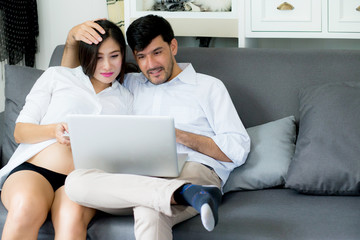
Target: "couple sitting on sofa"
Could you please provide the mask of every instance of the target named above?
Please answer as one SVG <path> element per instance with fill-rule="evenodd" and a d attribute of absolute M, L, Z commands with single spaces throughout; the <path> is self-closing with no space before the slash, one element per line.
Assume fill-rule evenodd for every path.
<path fill-rule="evenodd" d="M 14 135 L 17 141 L 21 143 L 9 162 L 0 172 L 2 187 L 1 197 L 8 214 L 3 233 L 3 239 L 36 239 L 39 229 L 50 211 L 57 238 L 62 239 L 86 238 L 87 225 L 95 214 L 95 208 L 111 213 L 117 213 L 122 210 L 133 209 L 135 221 L 135 239 L 172 239 L 172 226 L 200 213 L 203 225 L 210 232 L 217 224 L 217 208 L 221 201 L 221 189 L 233 169 L 245 162 L 250 148 L 250 139 L 233 105 L 229 95 L 222 82 L 212 77 L 196 73 L 191 64 L 178 64 L 175 59 L 177 44 L 171 27 L 165 19 L 157 16 L 149 15 L 133 22 L 127 32 L 127 39 L 142 73 L 124 74 L 126 46 L 121 30 L 112 23 L 106 20 L 84 23 L 73 28 L 69 34 L 63 58 L 62 65 L 69 67 L 82 66 L 72 69 L 57 67 L 48 69 L 36 83 L 27 98 L 26 103 L 18 118 Z M 88 114 L 120 114 L 171 115 L 175 118 L 178 150 L 189 154 L 189 159 L 178 178 L 168 179 L 131 175 L 111 174 L 96 170 L 73 170 L 70 142 L 63 134 L 67 129 L 65 118 L 67 114 L 77 112 Z M 124 81 L 124 87 L 120 84 Z"/>

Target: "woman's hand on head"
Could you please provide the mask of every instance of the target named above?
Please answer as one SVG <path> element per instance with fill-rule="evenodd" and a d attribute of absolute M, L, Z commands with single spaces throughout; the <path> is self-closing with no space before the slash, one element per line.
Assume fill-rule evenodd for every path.
<path fill-rule="evenodd" d="M 68 127 L 66 123 L 62 122 L 60 123 L 58 123 L 55 127 L 55 135 L 57 142 L 58 142 L 67 146 L 70 146 L 70 141 L 69 137 L 64 135 L 67 131 L 68 133 Z"/>
<path fill-rule="evenodd" d="M 97 19 L 93 21 L 87 21 L 75 26 L 70 30 L 66 41 L 67 45 L 77 45 L 78 41 L 82 41 L 88 44 L 97 44 L 102 41 L 102 39 L 100 35 L 95 31 L 95 29 L 101 33 L 105 33 L 104 29 L 99 25 L 94 21 L 99 20 L 100 19 Z"/>

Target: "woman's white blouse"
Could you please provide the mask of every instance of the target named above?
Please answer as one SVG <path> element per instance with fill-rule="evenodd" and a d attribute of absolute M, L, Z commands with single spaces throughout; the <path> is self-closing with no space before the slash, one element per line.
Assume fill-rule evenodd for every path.
<path fill-rule="evenodd" d="M 114 81 L 111 86 L 96 94 L 88 76 L 84 74 L 82 68 L 78 67 L 73 69 L 62 67 L 51 67 L 43 73 L 41 77 L 36 82 L 26 98 L 25 104 L 16 121 L 17 122 L 31 123 L 43 125 L 62 122 L 66 122 L 66 118 L 68 114 L 92 114 L 96 115 L 105 114 L 109 115 L 114 114 L 132 114 L 133 95 L 117 81 Z M 35 144 L 20 144 L 6 166 L 0 170 L 0 180 L 1 186 L 12 169 L 24 162 L 51 144 L 56 142 L 56 139 L 52 139 Z"/>

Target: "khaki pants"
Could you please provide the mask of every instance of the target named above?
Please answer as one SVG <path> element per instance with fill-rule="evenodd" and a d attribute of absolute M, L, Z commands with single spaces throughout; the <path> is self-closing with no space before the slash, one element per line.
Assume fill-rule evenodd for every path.
<path fill-rule="evenodd" d="M 186 220 L 198 214 L 196 210 L 191 207 L 179 205 L 170 205 L 172 195 L 178 188 L 187 183 L 203 185 L 210 185 L 221 186 L 221 181 L 214 171 L 199 163 L 193 162 L 187 162 L 184 167 L 179 177 L 174 179 L 168 179 L 126 174 L 114 174 L 108 173 L 98 170 L 76 170 L 69 175 L 66 180 L 65 187 L 66 192 L 71 199 L 79 204 L 113 214 L 128 214 L 133 210 L 135 225 L 135 236 L 137 240 L 168 240 L 172 239 L 172 226 L 178 223 Z"/>

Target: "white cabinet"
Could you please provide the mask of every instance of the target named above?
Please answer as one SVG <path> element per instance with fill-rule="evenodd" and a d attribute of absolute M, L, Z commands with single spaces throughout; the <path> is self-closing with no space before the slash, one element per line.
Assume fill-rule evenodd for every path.
<path fill-rule="evenodd" d="M 275 31 L 286 31 L 290 32 L 309 31 L 321 31 L 321 1 L 317 0 L 290 0 L 287 2 L 276 0 L 250 0 L 251 18 L 251 31 L 257 32 L 268 31 L 272 32 Z"/>
<path fill-rule="evenodd" d="M 329 32 L 360 32 L 360 0 L 329 0 Z"/>
<path fill-rule="evenodd" d="M 232 0 L 232 7 L 231 11 L 225 12 L 189 12 L 149 11 L 145 5 L 143 0 L 124 0 L 125 29 L 132 21 L 139 17 L 149 14 L 155 14 L 163 16 L 170 22 L 174 29 L 176 36 L 205 37 L 238 38 L 238 47 L 246 47 L 257 46 L 258 39 L 266 40 L 267 39 L 360 39 L 360 0 Z"/>
<path fill-rule="evenodd" d="M 297 38 L 320 39 L 360 39 L 360 0 L 266 0 L 243 0 L 245 17 L 244 22 L 244 28 L 239 23 L 239 46 L 244 47 L 248 46 L 252 40 L 262 38 Z"/>
<path fill-rule="evenodd" d="M 238 8 L 238 0 L 232 0 L 232 6 L 231 11 L 223 12 L 207 12 L 185 11 L 149 11 L 146 2 L 143 0 L 124 0 L 125 30 L 131 22 L 140 17 L 149 14 L 161 15 L 170 22 L 174 30 L 176 36 L 214 37 L 229 37 L 238 38 L 238 17 L 239 13 Z"/>

